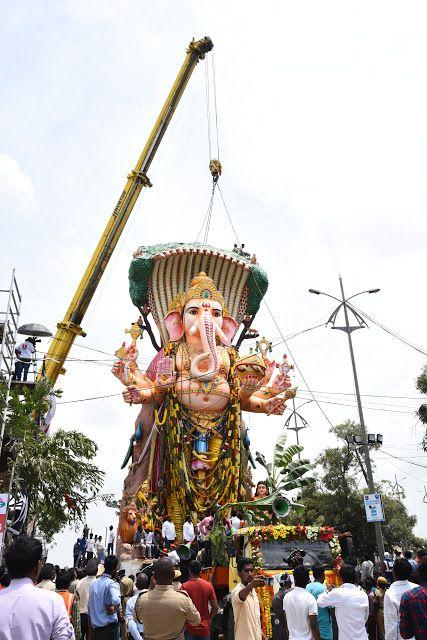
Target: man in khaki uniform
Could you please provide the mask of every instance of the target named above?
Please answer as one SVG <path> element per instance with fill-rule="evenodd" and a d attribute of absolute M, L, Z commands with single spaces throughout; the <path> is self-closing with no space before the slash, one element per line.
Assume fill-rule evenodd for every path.
<path fill-rule="evenodd" d="M 168 558 L 161 558 L 154 565 L 155 588 L 141 595 L 136 602 L 135 611 L 135 617 L 144 627 L 144 640 L 183 640 L 185 624 L 195 626 L 199 625 L 201 620 L 200 615 L 189 596 L 183 591 L 175 591 L 172 585 L 174 577 L 174 567 L 172 561 Z"/>

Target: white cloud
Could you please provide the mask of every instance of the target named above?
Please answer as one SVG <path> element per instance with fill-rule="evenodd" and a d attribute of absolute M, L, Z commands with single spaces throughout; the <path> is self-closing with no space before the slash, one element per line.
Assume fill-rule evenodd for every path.
<path fill-rule="evenodd" d="M 31 216 L 37 209 L 37 200 L 35 188 L 30 177 L 26 176 L 15 159 L 5 154 L 0 154 L 0 201 L 3 214 L 6 218 L 12 215 L 18 215 Z"/>

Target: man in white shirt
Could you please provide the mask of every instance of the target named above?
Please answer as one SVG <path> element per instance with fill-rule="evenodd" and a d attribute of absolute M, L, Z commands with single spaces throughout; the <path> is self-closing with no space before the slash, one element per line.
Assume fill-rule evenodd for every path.
<path fill-rule="evenodd" d="M 42 545 L 39 540 L 25 536 L 20 536 L 10 545 L 5 554 L 5 561 L 11 580 L 10 585 L 0 591 L 0 636 L 1 640 L 64 640 L 74 640 L 75 636 L 63 599 L 58 593 L 43 589 L 39 589 L 34 586 L 41 566 L 42 551 Z"/>
<path fill-rule="evenodd" d="M 163 522 L 162 529 L 162 536 L 164 543 L 165 549 L 169 550 L 172 544 L 175 542 L 176 536 L 175 526 L 174 525 L 169 514 L 165 518 Z"/>
<path fill-rule="evenodd" d="M 234 618 L 234 640 L 266 640 L 261 628 L 260 611 L 260 607 L 258 597 L 254 590 L 255 588 L 265 586 L 265 581 L 261 578 L 254 577 L 253 571 L 254 569 L 253 560 L 249 558 L 239 558 L 237 562 L 237 568 L 241 581 L 233 590 L 231 596 Z"/>
<path fill-rule="evenodd" d="M 240 529 L 241 521 L 239 517 L 237 516 L 237 512 L 236 510 L 232 510 L 231 514 L 230 523 L 232 528 L 236 531 Z"/>
<path fill-rule="evenodd" d="M 105 548 L 102 542 L 102 540 L 101 536 L 95 536 L 95 554 L 98 558 L 99 563 L 103 563 L 105 559 Z"/>
<path fill-rule="evenodd" d="M 18 380 L 26 381 L 27 379 L 28 371 L 31 363 L 32 357 L 35 351 L 34 342 L 35 344 L 35 338 L 28 337 L 26 340 L 15 349 L 15 354 L 17 358 L 15 362 L 15 369 L 13 379 Z"/>
<path fill-rule="evenodd" d="M 368 577 L 373 577 L 373 573 L 374 565 L 367 555 L 363 556 L 363 561 L 361 565 L 361 579 L 362 585 Z"/>
<path fill-rule="evenodd" d="M 289 635 L 289 640 L 320 640 L 320 635 L 317 620 L 317 615 L 318 611 L 315 597 L 306 590 L 306 586 L 310 581 L 309 569 L 303 565 L 299 565 L 294 570 L 293 574 L 295 586 L 292 590 L 285 594 L 283 600 L 283 609 L 286 619 L 286 624 Z"/>
<path fill-rule="evenodd" d="M 87 575 L 79 581 L 76 586 L 76 594 L 78 595 L 80 603 L 80 608 L 81 628 L 82 640 L 86 640 L 88 637 L 89 630 L 88 615 L 88 600 L 90 587 L 95 580 L 98 569 L 98 562 L 96 558 L 92 558 L 88 562 L 85 569 Z"/>
<path fill-rule="evenodd" d="M 113 531 L 113 525 L 110 525 L 109 530 L 107 541 L 108 541 L 107 548 L 107 555 L 112 555 L 113 553 L 114 547 L 115 535 Z"/>
<path fill-rule="evenodd" d="M 136 584 L 137 592 L 127 601 L 126 608 L 126 621 L 128 634 L 135 640 L 142 640 L 144 628 L 142 623 L 136 621 L 134 617 L 136 602 L 140 594 L 147 592 L 148 586 L 148 576 L 144 573 L 139 573 L 136 577 Z"/>
<path fill-rule="evenodd" d="M 95 545 L 95 541 L 93 537 L 93 533 L 91 533 L 88 538 L 87 543 L 86 550 L 87 554 L 86 558 L 88 562 L 90 560 L 93 558 L 94 554 Z"/>
<path fill-rule="evenodd" d="M 400 615 L 399 611 L 401 598 L 405 592 L 417 587 L 418 585 L 408 580 L 412 574 L 412 568 L 407 559 L 400 558 L 396 560 L 393 567 L 393 571 L 394 581 L 386 592 L 384 598 L 384 612 L 385 634 L 385 640 L 402 640 L 399 630 Z"/>
<path fill-rule="evenodd" d="M 193 525 L 190 514 L 189 516 L 188 514 L 185 521 L 183 525 L 183 540 L 184 544 L 193 541 L 195 537 L 194 525 Z"/>
<path fill-rule="evenodd" d="M 357 578 L 356 572 L 353 566 L 349 565 L 343 565 L 340 570 L 340 576 L 343 583 L 340 587 L 319 595 L 317 602 L 318 607 L 335 607 L 335 614 L 338 627 L 339 635 L 340 640 L 367 640 L 367 634 L 365 625 L 369 615 L 369 601 L 366 593 L 356 586 Z"/>

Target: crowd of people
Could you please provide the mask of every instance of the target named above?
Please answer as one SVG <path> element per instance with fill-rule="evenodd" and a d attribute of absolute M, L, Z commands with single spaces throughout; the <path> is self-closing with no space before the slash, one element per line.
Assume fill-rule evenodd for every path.
<path fill-rule="evenodd" d="M 0 640 L 139 640 L 143 638 L 155 640 L 183 638 L 184 626 L 186 640 L 210 638 L 210 621 L 219 610 L 213 585 L 199 577 L 203 565 L 196 559 L 188 562 L 188 578 L 183 584 L 181 571 L 164 550 L 161 557 L 145 571 L 127 577 L 124 570 L 118 570 L 119 559 L 115 554 L 107 555 L 102 565 L 95 556 L 88 559 L 84 568 L 61 569 L 49 563 L 43 563 L 41 541 L 21 535 L 6 549 L 5 560 L 8 574 L 6 581 L 2 575 L 0 595 Z"/>
<path fill-rule="evenodd" d="M 214 629 L 218 638 L 217 615 L 219 607 L 215 591 L 211 583 L 201 578 L 202 563 L 195 556 L 197 537 L 208 535 L 210 515 L 196 530 L 188 519 L 184 525 L 186 541 L 192 553 L 185 560 L 176 552 L 173 525 L 167 516 L 164 520 L 158 543 L 151 542 L 144 527 L 136 529 L 134 544 L 145 546 L 145 556 L 136 575 L 125 575 L 125 570 L 119 570 L 119 558 L 113 554 L 115 540 L 112 526 L 107 544 L 109 554 L 100 562 L 95 536 L 85 527 L 81 539 L 87 540 L 84 555 L 79 552 L 77 566 L 62 568 L 44 562 L 41 541 L 21 535 L 8 548 L 5 555 L 7 574 L 0 577 L 0 640 L 174 640 L 209 640 Z M 420 550 L 413 559 L 396 547 L 393 556 L 388 553 L 377 575 L 373 561 L 365 557 L 359 566 L 343 565 L 340 569 L 341 586 L 333 589 L 325 584 L 325 566 L 305 566 L 300 555 L 292 573 L 280 575 L 279 589 L 272 601 L 272 640 L 427 640 L 427 549 Z M 240 582 L 221 605 L 222 632 L 226 640 L 265 640 L 260 617 L 260 604 L 256 589 L 267 585 L 266 578 L 257 574 L 252 559 L 239 557 L 237 563 Z"/>
<path fill-rule="evenodd" d="M 427 640 L 427 549 L 420 549 L 414 559 L 411 552 L 403 553 L 398 546 L 394 555 L 386 552 L 384 562 L 376 571 L 374 563 L 366 557 L 359 566 L 343 565 L 340 569 L 341 586 L 337 588 L 327 587 L 325 581 L 325 567 L 318 565 L 312 566 L 312 579 L 308 567 L 301 564 L 294 569 L 292 580 L 288 574 L 280 575 L 280 587 L 272 602 L 275 625 L 273 640 L 397 640 L 413 638 L 420 640 Z"/>

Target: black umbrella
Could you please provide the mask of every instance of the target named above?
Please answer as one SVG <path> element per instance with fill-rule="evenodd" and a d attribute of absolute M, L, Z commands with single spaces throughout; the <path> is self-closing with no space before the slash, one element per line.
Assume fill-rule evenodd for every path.
<path fill-rule="evenodd" d="M 53 334 L 44 326 L 40 324 L 32 323 L 21 325 L 18 329 L 18 334 L 36 337 L 49 337 Z"/>

